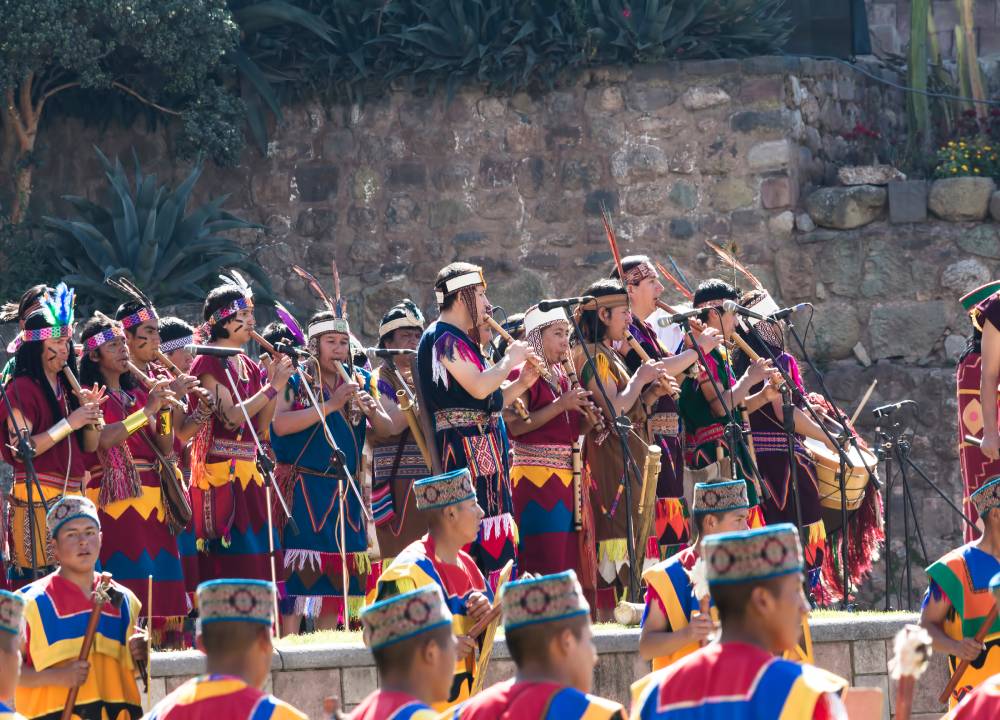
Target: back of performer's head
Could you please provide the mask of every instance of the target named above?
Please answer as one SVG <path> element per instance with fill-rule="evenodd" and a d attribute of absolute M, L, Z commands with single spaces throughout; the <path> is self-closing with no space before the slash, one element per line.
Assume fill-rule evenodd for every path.
<path fill-rule="evenodd" d="M 214 313 L 245 296 L 242 290 L 231 284 L 225 284 L 212 289 L 208 294 L 203 305 L 203 319 L 207 323 Z M 231 316 L 210 325 L 209 339 L 213 341 L 228 338 L 229 334 L 225 326 L 235 318 Z"/>
<path fill-rule="evenodd" d="M 739 291 L 732 285 L 718 278 L 710 278 L 700 283 L 695 291 L 693 298 L 693 306 L 698 307 L 704 303 L 715 301 L 722 301 L 729 300 L 738 301 L 740 297 Z"/>
<path fill-rule="evenodd" d="M 53 292 L 53 288 L 40 284 L 27 289 L 22 295 L 18 303 L 5 303 L 0 309 L 0 324 L 23 321 L 29 314 L 39 307 L 39 303 L 46 291 Z"/>
<path fill-rule="evenodd" d="M 711 596 L 718 611 L 723 630 L 744 632 L 757 639 L 759 645 L 776 654 L 793 649 L 801 636 L 801 622 L 810 610 L 802 588 L 804 565 L 801 544 L 797 530 L 792 524 L 779 524 L 747 531 L 717 534 L 704 538 L 701 543 L 701 551 L 706 567 Z"/>
<path fill-rule="evenodd" d="M 274 345 L 279 342 L 296 347 L 300 346 L 299 342 L 283 322 L 275 321 L 268 324 L 261 332 L 261 336 L 271 344 Z"/>
<path fill-rule="evenodd" d="M 15 356 L 14 377 L 30 377 L 38 383 L 42 389 L 54 418 L 62 417 L 63 413 L 52 388 L 47 379 L 45 372 L 45 360 L 54 353 L 50 345 L 54 340 L 41 340 L 43 341 L 23 342 L 17 350 Z M 25 319 L 24 330 L 39 330 L 50 326 L 43 313 L 39 311 L 31 314 Z M 62 384 L 71 410 L 79 408 L 79 400 L 67 385 L 63 375 L 59 373 L 56 381 Z M 74 374 L 78 374 L 78 363 L 73 341 L 70 337 L 68 344 L 68 354 L 66 358 L 66 364 Z"/>
<path fill-rule="evenodd" d="M 602 341 L 607 333 L 605 321 L 607 317 L 608 308 L 583 309 L 579 318 L 580 329 L 584 340 L 589 343 L 594 343 Z M 580 295 L 587 296 L 592 296 L 596 298 L 605 297 L 611 295 L 625 295 L 621 283 L 615 279 L 600 279 L 588 286 Z"/>
<path fill-rule="evenodd" d="M 553 680 L 584 692 L 589 692 L 592 684 L 593 671 L 597 661 L 596 649 L 593 643 L 589 608 L 574 572 L 567 571 L 559 574 L 540 576 L 508 583 L 502 592 L 501 600 L 506 640 L 511 656 L 521 673 Z"/>
<path fill-rule="evenodd" d="M 451 308 L 460 294 L 459 292 L 447 293 L 445 286 L 448 281 L 469 273 L 481 273 L 481 267 L 470 263 L 460 261 L 451 263 L 440 270 L 436 277 L 434 285 L 436 291 L 445 293 L 443 301 L 438 303 L 440 310 L 447 310 Z"/>
<path fill-rule="evenodd" d="M 81 331 L 81 341 L 84 346 L 83 353 L 81 357 L 79 378 L 82 385 L 87 387 L 94 384 L 103 385 L 108 382 L 101 369 L 99 359 L 102 353 L 109 352 L 105 343 L 93 350 L 87 350 L 87 340 L 99 334 L 121 325 L 101 313 L 86 320 Z M 136 381 L 132 376 L 131 372 L 126 372 L 120 377 L 121 388 L 127 391 L 133 389 L 136 385 Z"/>
<path fill-rule="evenodd" d="M 197 645 L 206 655 L 206 667 L 210 674 L 228 674 L 240 677 L 253 687 L 261 688 L 269 677 L 272 651 L 271 629 L 274 618 L 275 588 L 270 582 L 246 579 L 224 579 L 201 583 L 196 591 L 200 616 L 197 625 Z"/>

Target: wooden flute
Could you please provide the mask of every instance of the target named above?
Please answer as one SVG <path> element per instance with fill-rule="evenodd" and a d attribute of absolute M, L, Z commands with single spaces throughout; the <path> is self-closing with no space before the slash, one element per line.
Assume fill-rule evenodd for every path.
<path fill-rule="evenodd" d="M 514 338 L 491 316 L 487 316 L 486 321 L 494 331 L 509 343 L 515 342 Z M 544 361 L 532 359 L 531 361 L 534 367 L 537 369 L 541 376 L 547 380 L 552 380 L 550 370 L 545 366 Z"/>
<path fill-rule="evenodd" d="M 586 419 L 594 428 L 596 432 L 601 433 L 605 430 L 605 426 L 602 412 L 595 406 L 586 406 L 580 410 L 584 415 Z M 582 388 L 573 363 L 570 357 L 565 357 L 560 361 L 570 381 L 571 388 Z"/>
<path fill-rule="evenodd" d="M 625 339 L 630 347 L 639 357 L 643 363 L 650 361 L 652 358 L 645 350 L 627 327 L 626 332 Z M 664 389 L 669 389 L 670 394 L 675 401 L 679 399 L 680 395 L 679 390 L 669 385 L 667 381 L 661 377 L 655 381 L 657 385 Z"/>
<path fill-rule="evenodd" d="M 82 388 L 77 378 L 67 363 L 62 369 L 65 376 L 72 389 L 82 401 Z M 88 427 L 94 430 L 100 430 L 104 428 L 104 423 L 103 418 L 99 418 L 97 422 L 90 425 Z"/>
<path fill-rule="evenodd" d="M 128 367 L 133 375 L 144 387 L 147 390 L 151 389 L 154 385 L 156 381 L 151 378 L 132 362 L 132 361 L 128 361 Z M 186 405 L 175 397 L 168 400 L 169 402 L 182 412 L 186 413 L 187 409 Z"/>

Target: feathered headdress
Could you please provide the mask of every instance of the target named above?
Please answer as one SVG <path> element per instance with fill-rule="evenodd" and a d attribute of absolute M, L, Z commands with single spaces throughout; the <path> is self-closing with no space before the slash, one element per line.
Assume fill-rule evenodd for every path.
<path fill-rule="evenodd" d="M 712 242 L 706 239 L 705 243 L 711 249 L 727 264 L 737 271 L 744 275 L 755 290 L 765 290 L 764 286 L 760 281 L 750 270 L 737 260 L 733 254 Z"/>
<path fill-rule="evenodd" d="M 284 305 L 275 300 L 275 310 L 276 314 L 281 321 L 300 345 L 305 346 L 307 341 L 304 333 L 301 327 L 289 310 Z"/>
<path fill-rule="evenodd" d="M 158 319 L 154 304 L 144 293 L 141 289 L 125 276 L 106 279 L 106 283 L 141 306 L 137 311 L 119 320 L 125 329 L 139 326 L 144 322 Z"/>
<path fill-rule="evenodd" d="M 34 342 L 52 338 L 71 337 L 74 330 L 73 324 L 75 303 L 75 291 L 61 281 L 52 293 L 47 288 L 41 299 L 40 308 L 35 312 L 43 314 L 48 327 L 32 330 L 22 329 L 6 349 L 10 353 L 15 353 L 24 342 Z"/>
<path fill-rule="evenodd" d="M 227 273 L 220 274 L 219 277 L 225 285 L 235 288 L 243 296 L 215 311 L 200 330 L 202 335 L 206 335 L 208 327 L 214 325 L 244 309 L 253 309 L 253 289 L 243 276 L 236 270 L 232 269 Z"/>
<path fill-rule="evenodd" d="M 313 275 L 298 265 L 292 265 L 292 269 L 298 276 L 304 280 L 323 302 L 327 309 L 334 315 L 333 319 L 320 320 L 309 325 L 308 330 L 308 336 L 310 340 L 324 333 L 335 332 L 350 335 L 350 329 L 347 320 L 346 303 L 341 294 L 341 286 L 339 272 L 336 262 L 334 260 L 332 267 L 334 290 L 333 298 L 328 294 Z"/>

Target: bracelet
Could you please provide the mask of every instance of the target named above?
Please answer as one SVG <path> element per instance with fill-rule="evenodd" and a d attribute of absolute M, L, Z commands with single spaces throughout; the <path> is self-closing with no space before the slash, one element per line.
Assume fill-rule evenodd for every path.
<path fill-rule="evenodd" d="M 73 430 L 68 420 L 63 418 L 46 432 L 54 444 L 57 444 L 67 437 L 72 434 Z"/>
<path fill-rule="evenodd" d="M 263 390 L 264 394 L 268 401 L 274 400 L 277 397 L 278 393 L 277 389 L 274 388 L 273 385 L 268 384 Z"/>
<path fill-rule="evenodd" d="M 146 425 L 149 421 L 149 416 L 141 409 L 134 412 L 130 415 L 124 418 L 122 422 L 128 434 L 130 435 Z"/>
<path fill-rule="evenodd" d="M 156 426 L 157 434 L 160 436 L 168 436 L 173 432 L 172 417 L 172 412 L 168 409 L 163 409 L 158 415 Z"/>

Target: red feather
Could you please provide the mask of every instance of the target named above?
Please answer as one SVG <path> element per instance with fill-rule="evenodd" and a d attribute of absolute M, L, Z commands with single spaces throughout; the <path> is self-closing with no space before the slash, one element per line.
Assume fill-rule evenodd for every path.
<path fill-rule="evenodd" d="M 606 208 L 602 204 L 601 211 L 601 218 L 616 265 L 620 280 L 624 287 L 624 274 L 621 257 L 616 237 Z"/>
<path fill-rule="evenodd" d="M 302 278 L 319 297 L 330 311 L 336 315 L 336 307 L 333 301 L 322 287 L 316 278 L 306 270 L 297 265 L 293 264 L 292 269 L 298 276 Z"/>
<path fill-rule="evenodd" d="M 666 270 L 664 266 L 661 263 L 657 262 L 655 264 L 660 273 L 673 284 L 678 291 L 689 301 L 693 299 L 693 294 L 676 277 Z"/>
<path fill-rule="evenodd" d="M 745 276 L 754 288 L 758 290 L 766 290 L 760 281 L 750 270 L 737 260 L 733 254 L 710 241 L 706 239 L 705 243 L 725 262 Z"/>

